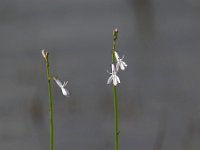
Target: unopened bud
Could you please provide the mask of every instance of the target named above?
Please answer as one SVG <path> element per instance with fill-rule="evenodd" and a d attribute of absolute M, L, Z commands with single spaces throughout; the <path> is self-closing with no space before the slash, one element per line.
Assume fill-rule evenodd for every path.
<path fill-rule="evenodd" d="M 117 27 L 116 29 L 115 27 L 114 32 L 117 33 L 118 31 Z"/>
<path fill-rule="evenodd" d="M 116 42 L 116 40 L 118 36 L 118 29 L 116 27 L 113 31 L 113 38 Z"/>
<path fill-rule="evenodd" d="M 42 52 L 42 56 L 46 59 L 47 59 L 48 53 L 49 52 L 46 52 L 43 48 Z"/>

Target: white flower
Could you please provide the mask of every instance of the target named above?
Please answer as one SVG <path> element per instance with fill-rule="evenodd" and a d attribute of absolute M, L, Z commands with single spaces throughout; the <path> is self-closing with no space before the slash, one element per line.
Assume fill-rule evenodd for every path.
<path fill-rule="evenodd" d="M 112 64 L 112 73 L 110 73 L 112 75 L 108 78 L 108 80 L 107 80 L 107 84 L 110 84 L 113 81 L 113 84 L 116 86 L 117 86 L 118 83 L 120 83 L 120 80 L 119 77 L 117 76 L 117 71 L 116 71 L 114 64 Z M 108 73 L 109 73 L 109 72 Z"/>
<path fill-rule="evenodd" d="M 62 83 L 58 78 L 54 77 L 53 78 L 54 80 L 61 89 L 62 92 L 64 96 L 69 97 L 69 91 L 64 87 L 67 85 L 68 81 L 65 82 L 65 80 L 62 85 Z"/>
<path fill-rule="evenodd" d="M 116 68 L 117 72 L 120 67 L 121 70 L 125 70 L 125 67 L 129 66 L 123 61 L 123 60 L 125 56 L 124 56 L 120 59 L 118 54 L 115 50 L 114 54 L 115 52 L 115 57 L 117 61 Z"/>

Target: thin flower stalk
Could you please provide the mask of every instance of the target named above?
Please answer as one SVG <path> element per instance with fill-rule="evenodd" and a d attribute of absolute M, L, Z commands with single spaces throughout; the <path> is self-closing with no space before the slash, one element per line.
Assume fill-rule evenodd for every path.
<path fill-rule="evenodd" d="M 50 144 L 49 142 L 50 146 L 50 150 L 53 150 L 54 144 L 54 136 L 53 121 L 53 106 L 52 101 L 51 86 L 51 78 L 49 68 L 49 63 L 48 59 L 49 53 L 44 50 L 42 50 L 42 55 L 44 58 L 46 65 L 46 72 L 47 78 L 48 88 L 49 104 L 49 125 L 50 129 L 49 127 L 50 133 L 49 132 L 50 136 Z"/>
<path fill-rule="evenodd" d="M 117 98 L 116 85 L 113 84 L 112 88 L 113 90 L 113 102 L 114 118 L 114 142 L 115 150 L 118 150 L 118 132 L 119 134 L 118 127 L 118 115 L 117 102 Z M 116 42 L 118 35 L 118 30 L 116 29 L 113 30 L 112 39 L 112 64 L 116 63 L 115 62 L 115 52 Z"/>

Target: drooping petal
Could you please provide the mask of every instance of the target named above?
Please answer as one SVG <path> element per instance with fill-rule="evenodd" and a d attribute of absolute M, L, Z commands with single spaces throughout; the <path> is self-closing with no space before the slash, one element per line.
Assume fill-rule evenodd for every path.
<path fill-rule="evenodd" d="M 120 69 L 122 70 L 126 69 L 125 68 L 122 62 L 120 64 Z"/>
<path fill-rule="evenodd" d="M 113 76 L 113 83 L 116 87 L 117 83 L 117 76 Z"/>
<path fill-rule="evenodd" d="M 64 96 L 69 97 L 69 91 L 65 88 L 61 88 L 62 92 Z"/>
<path fill-rule="evenodd" d="M 122 62 L 125 67 L 127 67 L 128 66 L 123 60 Z"/>
<path fill-rule="evenodd" d="M 125 70 L 125 67 L 127 67 L 127 65 L 124 61 L 123 62 L 121 58 L 118 63 L 117 61 L 117 63 L 120 67 L 121 70 Z"/>
<path fill-rule="evenodd" d="M 120 83 L 120 80 L 118 76 L 116 76 L 117 82 Z"/>
<path fill-rule="evenodd" d="M 107 83 L 108 84 L 110 84 L 112 82 L 113 76 L 112 75 L 108 78 Z"/>

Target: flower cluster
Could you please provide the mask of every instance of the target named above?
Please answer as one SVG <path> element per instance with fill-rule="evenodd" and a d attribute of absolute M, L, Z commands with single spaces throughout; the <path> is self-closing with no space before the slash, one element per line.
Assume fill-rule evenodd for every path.
<path fill-rule="evenodd" d="M 107 72 L 112 75 L 108 78 L 107 83 L 108 84 L 110 84 L 113 80 L 113 85 L 117 86 L 118 83 L 120 83 L 120 80 L 118 76 L 117 77 L 117 73 L 120 67 L 121 70 L 126 70 L 124 69 L 128 66 L 123 60 L 125 56 L 123 55 L 121 59 L 120 59 L 118 54 L 115 50 L 114 52 L 115 58 L 117 62 L 116 65 L 116 67 L 113 63 L 111 66 L 112 68 L 112 72 L 110 73 L 111 72 Z"/>

